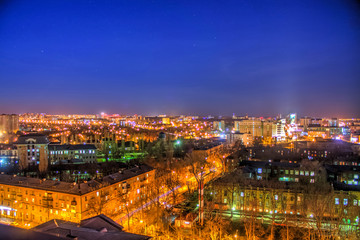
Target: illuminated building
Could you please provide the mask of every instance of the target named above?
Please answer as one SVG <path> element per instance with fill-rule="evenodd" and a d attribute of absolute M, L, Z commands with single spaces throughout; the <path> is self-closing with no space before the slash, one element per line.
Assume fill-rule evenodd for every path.
<path fill-rule="evenodd" d="M 27 135 L 23 135 L 18 138 L 16 145 L 18 150 L 19 160 L 19 165 L 21 169 L 25 169 L 30 165 L 39 165 L 40 172 L 43 172 L 47 170 L 49 164 L 48 153 L 48 146 L 49 142 L 48 138 L 44 135 L 38 134 L 29 134 Z"/>
<path fill-rule="evenodd" d="M 279 119 L 273 126 L 273 130 L 272 137 L 276 137 L 278 141 L 279 140 L 284 140 L 286 136 L 285 131 L 286 120 L 284 119 Z"/>
<path fill-rule="evenodd" d="M 140 165 L 139 167 L 123 170 L 105 177 L 100 181 L 93 180 L 79 184 L 50 180 L 22 177 L 15 175 L 8 175 L 0 174 L 0 200 L 1 204 L 0 208 L 2 217 L 13 219 L 23 225 L 28 224 L 35 225 L 43 223 L 51 219 L 60 219 L 73 222 L 79 222 L 86 218 L 99 214 L 99 208 L 101 208 L 101 212 L 122 215 L 124 212 L 123 204 L 134 206 L 149 193 L 148 184 L 153 182 L 155 174 L 155 170 L 147 165 Z M 118 203 L 119 192 L 128 197 L 126 203 Z"/>
<path fill-rule="evenodd" d="M 264 178 L 260 178 L 246 179 L 237 177 L 242 174 L 240 170 L 224 176 L 214 181 L 210 190 L 215 199 L 215 209 L 223 210 L 235 212 L 245 219 L 249 216 L 264 219 L 264 221 L 277 221 L 282 222 L 286 221 L 291 224 L 302 223 L 310 223 L 314 221 L 314 218 L 322 219 L 324 226 L 330 223 L 334 223 L 351 226 L 355 228 L 359 226 L 360 194 L 360 190 L 359 186 L 349 185 L 345 185 L 341 183 L 332 183 L 326 182 L 326 176 L 318 178 L 318 184 L 306 178 L 306 171 L 308 171 L 308 178 L 311 178 L 312 171 L 315 178 L 317 174 L 316 169 L 303 170 L 304 179 L 298 182 L 294 181 L 278 181 L 264 180 L 266 175 L 272 176 L 270 171 L 268 174 L 268 169 L 274 170 L 278 168 L 270 166 L 270 168 L 266 167 L 260 167 L 256 169 L 257 176 L 262 175 Z M 277 170 L 283 169 L 284 175 L 287 168 L 289 175 L 291 168 L 284 166 Z M 322 188 L 332 190 L 319 191 Z M 301 173 L 301 168 L 299 169 L 299 176 Z M 293 175 L 297 171 L 293 169 Z M 317 211 L 320 207 L 322 211 Z M 312 228 L 308 224 L 307 227 Z"/>
<path fill-rule="evenodd" d="M 356 185 L 360 185 L 360 166 L 356 166 L 336 165 L 325 165 L 327 172 L 328 170 L 329 181 L 333 182 L 333 184 L 339 184 Z"/>
<path fill-rule="evenodd" d="M 235 121 L 235 129 L 238 128 L 239 132 L 242 133 L 248 133 L 252 135 L 254 137 L 264 137 L 264 138 L 268 137 L 272 137 L 273 125 L 274 124 L 270 121 L 264 120 L 257 118 L 250 118 L 250 119 L 239 121 Z"/>
<path fill-rule="evenodd" d="M 359 145 L 360 141 L 360 132 L 354 132 L 356 133 L 351 133 L 350 141 L 353 143 L 358 143 Z"/>
<path fill-rule="evenodd" d="M 328 126 L 331 127 L 339 127 L 339 122 L 337 118 L 332 118 L 328 120 Z"/>
<path fill-rule="evenodd" d="M 225 121 L 214 121 L 213 124 L 213 130 L 222 132 L 225 131 Z"/>
<path fill-rule="evenodd" d="M 234 121 L 234 131 L 240 131 L 240 121 Z"/>
<path fill-rule="evenodd" d="M 1 114 L 0 117 L 0 132 L 7 134 L 16 133 L 19 129 L 19 116 L 16 114 L 8 114 L 10 115 L 5 114 Z"/>
<path fill-rule="evenodd" d="M 290 124 L 297 124 L 297 114 L 295 113 L 290 113 L 287 117 L 287 122 Z"/>
<path fill-rule="evenodd" d="M 96 149 L 95 145 L 89 144 L 85 144 L 69 145 L 71 144 L 60 145 L 50 144 L 48 147 L 49 152 L 49 156 L 51 164 L 54 164 L 62 160 L 80 159 L 84 162 L 96 162 L 97 149 Z"/>
<path fill-rule="evenodd" d="M 293 182 L 310 183 L 314 183 L 319 181 L 319 179 L 324 178 L 325 169 L 319 169 L 315 171 L 304 165 L 297 163 L 276 162 L 254 161 L 242 161 L 240 165 L 245 166 L 242 172 L 247 178 L 257 180 L 270 180 L 284 182 Z"/>
<path fill-rule="evenodd" d="M 14 164 L 17 160 L 18 162 L 18 152 L 16 148 L 12 145 L 6 144 L 0 144 L 0 166 L 2 167 L 9 164 Z"/>
<path fill-rule="evenodd" d="M 170 124 L 170 118 L 166 117 L 163 117 L 162 119 L 162 123 L 165 124 Z"/>
<path fill-rule="evenodd" d="M 198 215 L 194 213 L 189 213 L 185 215 L 181 215 L 177 217 L 176 216 L 175 222 L 175 226 L 181 228 L 191 228 L 197 223 L 198 219 Z"/>
<path fill-rule="evenodd" d="M 312 119 L 308 117 L 302 117 L 304 118 L 300 118 L 300 125 L 304 127 L 305 131 L 309 125 L 312 124 Z"/>
<path fill-rule="evenodd" d="M 236 132 L 232 133 L 227 133 L 226 135 L 226 139 L 227 143 L 233 144 L 234 143 L 238 141 L 241 141 L 244 146 L 248 147 L 252 145 L 253 145 L 253 138 L 251 134 L 245 133 Z"/>

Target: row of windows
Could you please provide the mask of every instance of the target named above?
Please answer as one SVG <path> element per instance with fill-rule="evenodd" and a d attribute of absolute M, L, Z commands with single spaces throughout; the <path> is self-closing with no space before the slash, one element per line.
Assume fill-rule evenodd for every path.
<path fill-rule="evenodd" d="M 295 170 L 286 170 L 280 169 L 279 172 L 281 174 L 292 175 L 309 176 L 315 176 L 315 172 L 313 171 Z M 257 171 L 258 174 L 265 173 L 271 173 L 271 169 L 266 169 L 258 168 Z M 278 170 L 277 171 L 275 168 L 274 173 L 277 174 Z"/>
<path fill-rule="evenodd" d="M 356 199 L 353 200 L 353 205 L 356 206 L 360 206 L 360 201 L 359 201 Z M 343 204 L 344 206 L 348 205 L 349 202 L 348 199 L 344 198 L 343 200 Z M 339 198 L 335 198 L 335 204 L 338 205 L 340 204 L 340 200 Z"/>
<path fill-rule="evenodd" d="M 353 205 L 356 206 L 360 206 L 360 201 L 356 199 L 353 200 Z M 349 200 L 346 198 L 344 198 L 342 202 L 343 205 L 345 206 L 349 204 Z M 335 204 L 338 205 L 340 204 L 340 200 L 339 198 L 335 198 Z M 274 196 L 274 200 L 279 200 L 279 196 L 277 194 L 275 195 Z M 244 197 L 245 196 L 244 192 L 240 192 L 240 197 Z M 297 196 L 297 201 L 301 201 L 301 197 L 299 196 Z M 248 193 L 245 195 L 248 197 L 251 195 Z M 294 197 L 291 197 L 290 200 L 293 201 L 294 199 Z M 286 196 L 283 196 L 284 200 L 286 200 Z M 262 194 L 258 197 L 261 198 L 262 198 Z M 269 197 L 269 195 L 267 195 L 267 200 Z M 223 195 L 226 196 L 226 194 Z M 255 197 L 254 195 L 253 197 Z"/>
<path fill-rule="evenodd" d="M 75 151 L 70 151 L 70 154 L 74 154 L 74 152 L 77 153 L 84 154 L 88 153 L 91 154 L 95 154 L 95 150 L 77 150 Z M 50 154 L 69 154 L 69 151 L 67 150 L 63 151 L 50 151 Z"/>

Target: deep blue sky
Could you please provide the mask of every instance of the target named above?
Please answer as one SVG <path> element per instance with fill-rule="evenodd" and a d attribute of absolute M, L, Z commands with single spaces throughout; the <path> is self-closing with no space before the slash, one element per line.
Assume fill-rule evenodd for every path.
<path fill-rule="evenodd" d="M 355 116 L 360 117 L 360 11 L 358 2 L 347 0 L 290 0 L 278 1 L 272 0 L 200 1 L 148 0 L 102 1 L 48 1 L 0 1 L 0 112 L 97 113 L 104 111 L 108 113 L 145 114 L 212 114 L 217 115 L 246 114 L 260 116 L 275 115 L 279 113 L 297 112 L 302 115 L 350 117 Z"/>

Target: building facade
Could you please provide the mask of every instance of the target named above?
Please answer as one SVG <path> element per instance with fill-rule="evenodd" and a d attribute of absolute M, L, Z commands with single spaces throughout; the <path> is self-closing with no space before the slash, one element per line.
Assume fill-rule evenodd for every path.
<path fill-rule="evenodd" d="M 266 138 L 268 137 L 272 137 L 273 126 L 273 122 L 271 121 L 261 119 L 257 118 L 253 118 L 249 119 L 240 121 L 236 121 L 234 127 L 241 133 L 247 133 L 251 134 L 254 138 L 257 137 L 262 137 Z"/>
<path fill-rule="evenodd" d="M 16 143 L 17 148 L 19 157 L 19 163 L 20 169 L 24 169 L 31 165 L 38 165 L 40 172 L 45 172 L 48 168 L 49 162 L 48 153 L 49 155 L 48 148 L 49 140 L 45 135 L 37 134 L 29 134 L 27 135 L 23 135 L 19 137 Z"/>
<path fill-rule="evenodd" d="M 78 184 L 51 180 L 44 180 L 32 178 L 0 174 L 0 200 L 1 204 L 0 209 L 1 217 L 12 219 L 22 225 L 29 227 L 43 223 L 52 219 L 60 219 L 73 222 L 79 222 L 83 219 L 103 213 L 111 216 L 115 216 L 123 214 L 125 209 L 123 206 L 134 207 L 149 194 L 149 184 L 153 182 L 155 175 L 155 170 L 147 165 L 139 165 L 141 166 L 129 169 L 104 177 L 101 182 L 94 180 Z M 119 202 L 119 193 L 126 197 L 126 201 Z"/>
<path fill-rule="evenodd" d="M 0 117 L 0 132 L 7 134 L 9 134 L 16 133 L 19 129 L 19 116 L 16 114 L 1 114 Z"/>
<path fill-rule="evenodd" d="M 72 145 L 68 144 L 60 145 L 51 144 L 48 146 L 49 152 L 49 156 L 51 165 L 52 164 L 54 164 L 62 160 L 68 160 L 77 159 L 82 160 L 82 162 L 96 163 L 97 150 L 95 146 L 96 145 L 88 144 L 82 144 Z"/>

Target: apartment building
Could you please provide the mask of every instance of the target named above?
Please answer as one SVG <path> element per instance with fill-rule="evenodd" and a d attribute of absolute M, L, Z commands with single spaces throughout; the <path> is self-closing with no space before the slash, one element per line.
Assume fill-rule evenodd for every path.
<path fill-rule="evenodd" d="M 149 193 L 149 185 L 153 182 L 155 175 L 155 170 L 151 167 L 147 165 L 141 165 L 130 169 L 126 169 L 105 177 L 101 180 L 93 180 L 79 184 L 57 181 L 24 177 L 13 175 L 0 174 L 0 211 L 1 217 L 13 219 L 24 226 L 31 226 L 43 223 L 52 219 L 60 219 L 73 222 L 79 222 L 83 219 L 104 213 L 110 216 L 121 215 L 124 210 L 121 205 L 126 204 L 130 207 L 133 205 L 138 204 L 140 200 L 145 199 Z M 119 194 L 125 197 L 126 201 L 118 203 Z"/>

